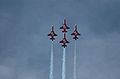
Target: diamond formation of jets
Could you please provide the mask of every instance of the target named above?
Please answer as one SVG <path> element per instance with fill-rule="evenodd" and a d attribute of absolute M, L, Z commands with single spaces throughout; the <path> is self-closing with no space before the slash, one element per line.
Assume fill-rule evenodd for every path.
<path fill-rule="evenodd" d="M 66 36 L 68 28 L 69 29 L 71 28 L 69 27 L 68 27 L 66 23 L 66 19 L 64 17 L 63 25 L 59 28 L 62 29 L 63 37 L 61 41 L 58 42 L 61 43 L 62 43 L 63 51 L 63 57 L 62 61 L 63 59 L 62 68 L 62 79 L 65 79 L 66 76 L 65 69 L 66 71 L 65 67 L 66 69 L 65 65 L 66 67 L 65 62 L 66 57 L 65 59 L 66 56 L 65 53 L 66 53 L 65 49 L 66 49 L 68 43 L 71 43 L 67 40 Z M 53 40 L 55 40 L 55 36 L 56 36 L 58 35 L 54 32 L 54 28 L 52 24 L 52 31 L 47 35 L 50 36 L 50 40 L 52 40 L 51 44 L 51 54 L 50 67 L 50 79 L 53 79 L 53 68 L 54 70 L 53 65 L 53 49 L 54 45 L 53 47 L 54 43 L 53 44 L 54 41 Z M 76 42 L 78 38 L 78 36 L 82 35 L 77 31 L 77 26 L 75 23 L 75 27 L 73 33 L 70 34 L 72 35 L 75 42 L 74 55 L 74 73 L 73 71 L 74 75 L 73 73 L 73 78 L 76 79 Z"/>
<path fill-rule="evenodd" d="M 63 43 L 62 47 L 65 47 L 63 48 L 67 47 L 67 43 L 69 43 L 69 41 L 67 41 L 66 37 L 67 29 L 70 29 L 70 27 L 68 27 L 66 23 L 66 19 L 64 17 L 63 25 L 59 28 L 64 30 L 61 32 L 63 33 L 63 37 L 62 41 L 58 42 L 61 43 Z M 73 39 L 76 40 L 79 38 L 77 37 L 81 35 L 77 30 L 77 25 L 75 23 L 75 28 L 73 33 L 70 35 L 73 35 Z M 53 40 L 52 41 L 56 39 L 54 37 L 58 35 L 54 32 L 54 28 L 52 24 L 52 31 L 47 35 L 52 37 L 49 38 L 51 39 L 49 40 Z"/>

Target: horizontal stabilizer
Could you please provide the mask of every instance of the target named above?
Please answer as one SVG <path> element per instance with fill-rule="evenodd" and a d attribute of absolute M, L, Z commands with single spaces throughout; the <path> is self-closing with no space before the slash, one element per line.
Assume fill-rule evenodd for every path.
<path fill-rule="evenodd" d="M 62 45 L 63 48 L 64 46 L 64 48 L 68 46 L 66 45 Z"/>
<path fill-rule="evenodd" d="M 73 37 L 74 40 L 75 38 L 75 40 L 79 38 L 77 37 Z"/>
<path fill-rule="evenodd" d="M 61 32 L 68 32 L 65 30 L 63 31 Z"/>
<path fill-rule="evenodd" d="M 52 41 L 56 39 L 54 38 L 50 38 Z"/>

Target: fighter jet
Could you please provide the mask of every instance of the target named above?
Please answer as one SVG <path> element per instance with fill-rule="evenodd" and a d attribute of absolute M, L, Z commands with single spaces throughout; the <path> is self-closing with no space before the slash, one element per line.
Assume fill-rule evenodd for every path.
<path fill-rule="evenodd" d="M 51 36 L 50 40 L 52 40 L 52 41 L 56 39 L 53 37 L 58 35 L 56 34 L 55 34 L 53 25 L 52 24 L 52 29 L 51 33 L 48 34 L 48 36 Z"/>
<path fill-rule="evenodd" d="M 66 21 L 66 19 L 64 17 L 64 22 L 62 26 L 59 28 L 64 30 L 61 32 L 67 32 L 66 29 L 71 29 L 67 26 Z"/>
<path fill-rule="evenodd" d="M 64 47 L 64 48 L 68 46 L 65 44 L 70 42 L 68 40 L 67 42 L 66 35 L 64 32 L 64 37 L 62 41 L 58 42 L 61 43 L 63 43 L 62 47 Z"/>
<path fill-rule="evenodd" d="M 75 23 L 75 29 L 73 33 L 70 35 L 74 35 L 73 39 L 77 40 L 79 38 L 77 36 L 82 34 L 78 33 L 77 29 L 77 25 Z"/>

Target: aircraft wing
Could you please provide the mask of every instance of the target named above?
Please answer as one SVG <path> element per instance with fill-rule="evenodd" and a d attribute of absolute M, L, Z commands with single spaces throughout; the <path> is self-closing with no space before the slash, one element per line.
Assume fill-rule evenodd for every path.
<path fill-rule="evenodd" d="M 61 25 L 60 29 L 64 29 L 63 25 L 62 27 Z"/>
<path fill-rule="evenodd" d="M 48 33 L 48 36 L 52 36 L 51 32 L 49 35 Z"/>
<path fill-rule="evenodd" d="M 71 29 L 67 26 L 66 24 L 66 29 Z"/>
<path fill-rule="evenodd" d="M 61 42 L 60 40 L 60 43 L 64 43 L 63 39 Z"/>
<path fill-rule="evenodd" d="M 74 31 L 71 35 L 75 35 Z"/>
<path fill-rule="evenodd" d="M 54 36 L 56 36 L 58 35 L 54 33 Z"/>

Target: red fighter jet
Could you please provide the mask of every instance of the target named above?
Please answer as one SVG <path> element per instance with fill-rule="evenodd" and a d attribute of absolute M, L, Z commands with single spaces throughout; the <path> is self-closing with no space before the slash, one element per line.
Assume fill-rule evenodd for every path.
<path fill-rule="evenodd" d="M 52 41 L 56 39 L 53 37 L 58 35 L 56 33 L 55 35 L 54 29 L 52 24 L 52 30 L 50 34 L 47 35 L 52 37 L 49 39 L 52 40 Z"/>
<path fill-rule="evenodd" d="M 66 19 L 64 17 L 64 24 L 59 28 L 64 30 L 61 32 L 67 32 L 66 29 L 71 29 L 67 26 L 66 21 Z"/>
<path fill-rule="evenodd" d="M 68 40 L 67 42 L 66 35 L 64 32 L 64 37 L 62 41 L 58 42 L 61 43 L 63 43 L 62 47 L 64 47 L 64 48 L 68 46 L 65 44 L 70 42 Z"/>
<path fill-rule="evenodd" d="M 73 33 L 70 35 L 74 35 L 73 39 L 77 40 L 79 38 L 77 36 L 81 34 L 79 33 L 78 33 L 77 29 L 77 25 L 75 23 L 75 29 Z"/>

